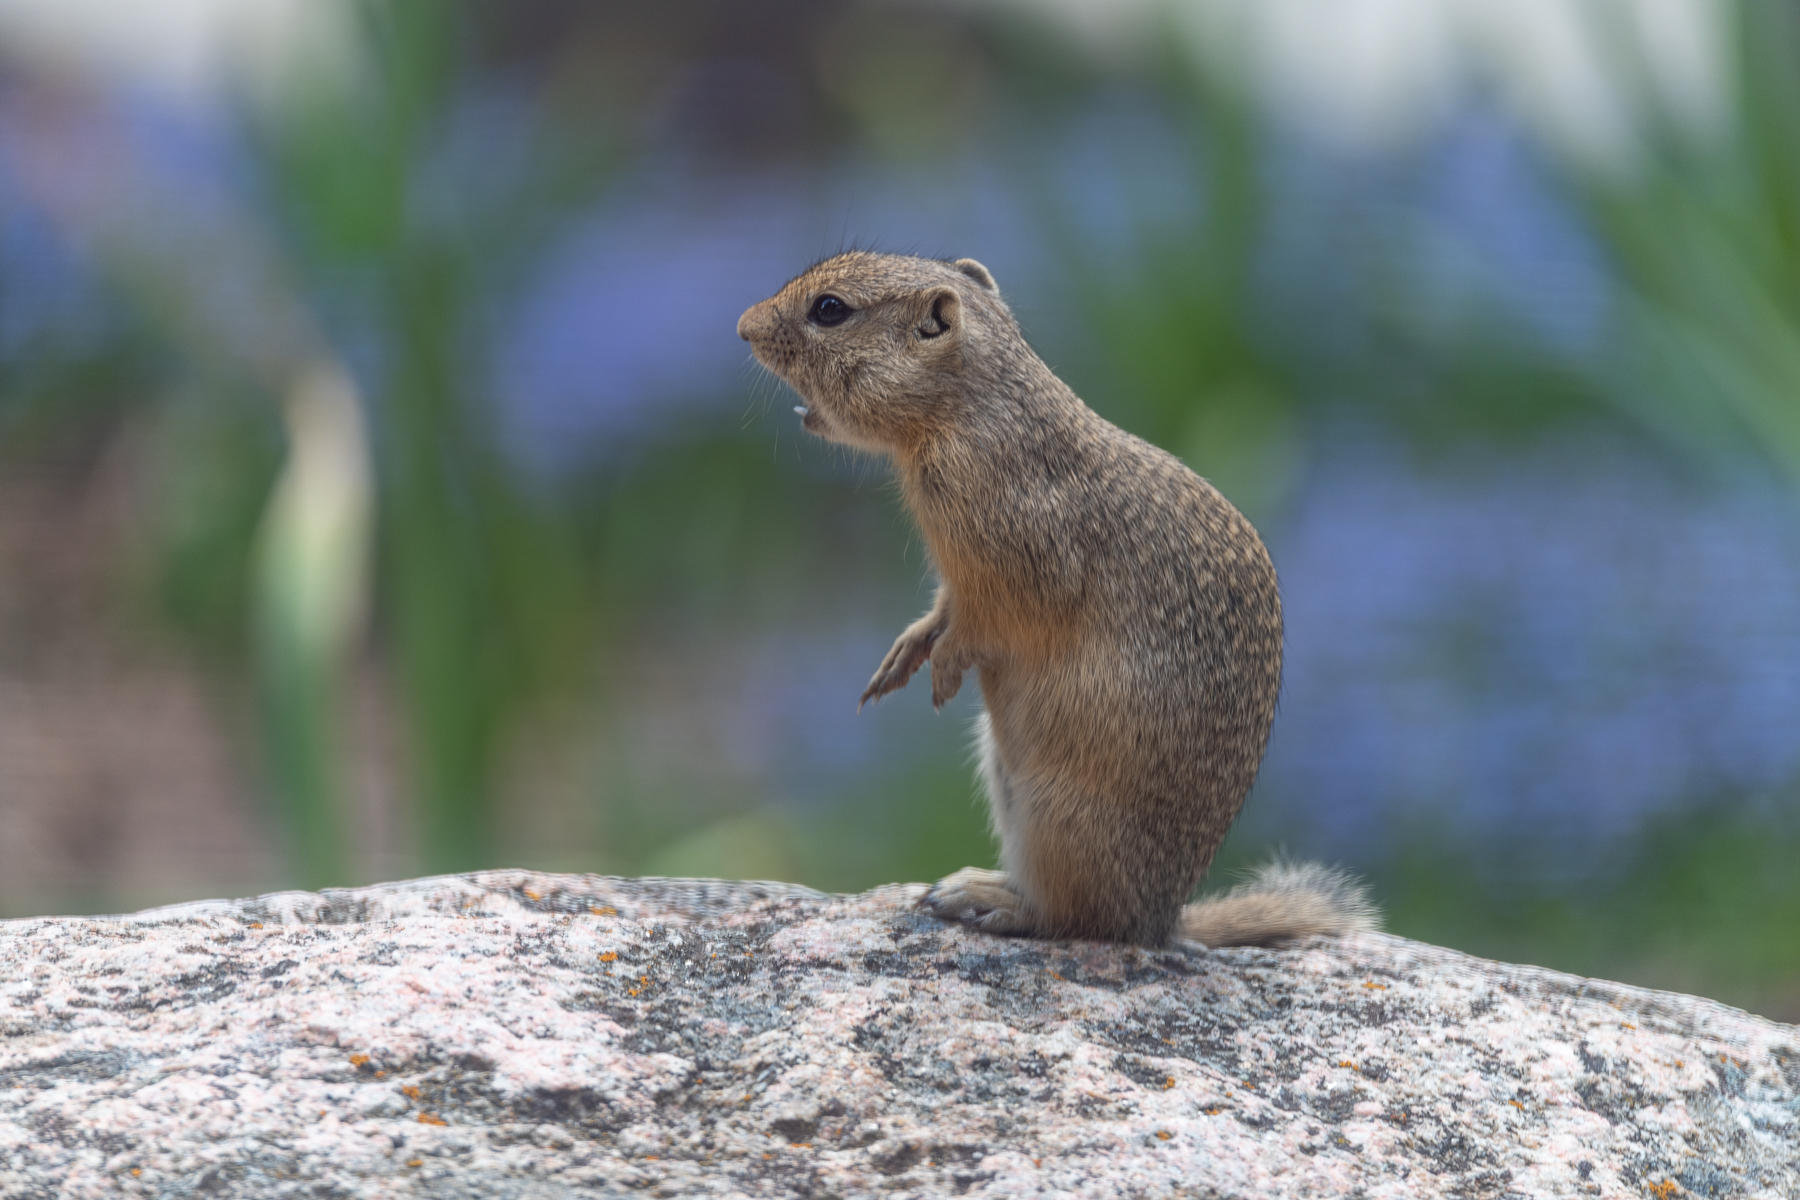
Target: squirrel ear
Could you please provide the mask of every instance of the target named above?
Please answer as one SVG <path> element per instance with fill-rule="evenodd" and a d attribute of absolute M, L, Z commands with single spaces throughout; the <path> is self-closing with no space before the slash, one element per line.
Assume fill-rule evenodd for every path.
<path fill-rule="evenodd" d="M 959 332 L 961 323 L 960 302 L 955 292 L 949 288 L 939 288 L 929 294 L 926 311 L 918 328 L 919 336 L 927 339 L 936 338 L 945 334 Z"/>
<path fill-rule="evenodd" d="M 998 294 L 999 290 L 991 272 L 980 262 L 972 258 L 962 258 L 954 261 L 951 265 L 960 272 L 973 280 L 988 291 Z"/>

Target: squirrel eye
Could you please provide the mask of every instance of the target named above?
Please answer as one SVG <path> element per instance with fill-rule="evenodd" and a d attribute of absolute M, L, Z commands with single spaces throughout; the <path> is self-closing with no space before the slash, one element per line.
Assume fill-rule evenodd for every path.
<path fill-rule="evenodd" d="M 831 294 L 822 294 L 814 302 L 808 314 L 808 320 L 815 324 L 823 326 L 834 326 L 842 323 L 852 312 L 851 308 L 843 299 Z"/>

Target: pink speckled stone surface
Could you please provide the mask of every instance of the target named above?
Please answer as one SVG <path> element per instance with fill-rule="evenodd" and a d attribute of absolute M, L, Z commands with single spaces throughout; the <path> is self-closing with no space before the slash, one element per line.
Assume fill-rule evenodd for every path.
<path fill-rule="evenodd" d="M 1002 941 L 942 924 L 915 909 L 916 885 L 839 898 L 777 885 L 560 876 L 500 871 L 339 892 L 196 904 L 125 917 L 24 920 L 0 924 L 0 1198 L 246 1195 L 278 1197 L 847 1196 L 1565 1197 L 1800 1196 L 1800 1031 L 1703 1000 L 1489 962 L 1380 934 L 1277 951 L 1138 950 L 1100 944 Z"/>

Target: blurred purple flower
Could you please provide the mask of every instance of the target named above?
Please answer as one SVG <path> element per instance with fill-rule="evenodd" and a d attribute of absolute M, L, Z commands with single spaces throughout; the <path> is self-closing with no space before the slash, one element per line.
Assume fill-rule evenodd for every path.
<path fill-rule="evenodd" d="M 1396 823 L 1451 828 L 1474 846 L 1526 839 L 1541 850 L 1583 856 L 1670 806 L 1718 795 L 1767 792 L 1800 778 L 1800 507 L 1772 481 L 1709 494 L 1606 442 L 1574 439 L 1522 457 L 1417 468 L 1380 444 L 1364 441 L 1321 461 L 1294 521 L 1272 539 L 1288 605 L 1288 670 L 1282 707 L 1252 818 L 1255 828 L 1305 830 L 1299 840 L 1312 847 L 1383 844 Z"/>

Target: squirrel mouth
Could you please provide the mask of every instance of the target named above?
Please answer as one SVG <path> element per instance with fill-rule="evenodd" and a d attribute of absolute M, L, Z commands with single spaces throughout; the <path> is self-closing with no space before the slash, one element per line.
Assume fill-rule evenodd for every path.
<path fill-rule="evenodd" d="M 818 411 L 804 404 L 796 404 L 793 411 L 800 416 L 803 428 L 815 433 L 821 433 L 823 425 L 823 418 Z"/>

